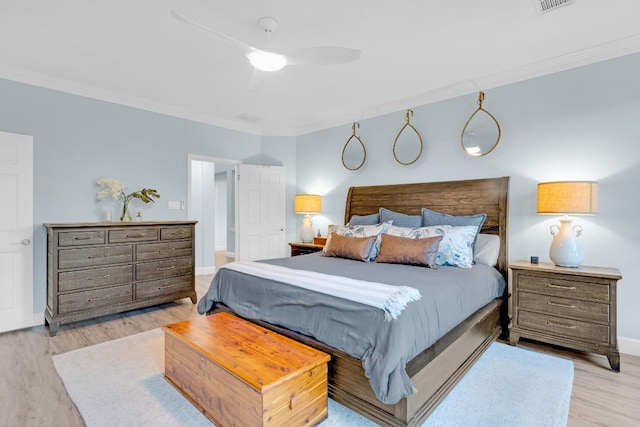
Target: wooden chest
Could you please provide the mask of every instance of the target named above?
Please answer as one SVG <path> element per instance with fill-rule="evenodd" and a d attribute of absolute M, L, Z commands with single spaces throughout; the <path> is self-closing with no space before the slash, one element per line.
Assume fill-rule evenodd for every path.
<path fill-rule="evenodd" d="M 209 316 L 165 326 L 165 378 L 218 426 L 286 426 L 315 425 L 327 418 L 327 364 L 331 356 L 228 313 L 217 313 Z"/>

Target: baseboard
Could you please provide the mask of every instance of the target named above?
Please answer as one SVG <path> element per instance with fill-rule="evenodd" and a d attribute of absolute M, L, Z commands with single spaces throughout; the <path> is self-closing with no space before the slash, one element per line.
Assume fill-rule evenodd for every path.
<path fill-rule="evenodd" d="M 640 356 L 640 340 L 618 336 L 618 341 L 620 352 L 623 353 L 636 356 Z"/>
<path fill-rule="evenodd" d="M 236 256 L 235 252 L 231 252 L 227 251 L 226 253 L 226 257 L 232 258 L 235 259 L 236 257 Z"/>
<path fill-rule="evenodd" d="M 211 267 L 204 267 L 196 268 L 195 272 L 197 276 L 198 275 L 203 275 L 214 274 L 216 271 L 215 265 Z"/>

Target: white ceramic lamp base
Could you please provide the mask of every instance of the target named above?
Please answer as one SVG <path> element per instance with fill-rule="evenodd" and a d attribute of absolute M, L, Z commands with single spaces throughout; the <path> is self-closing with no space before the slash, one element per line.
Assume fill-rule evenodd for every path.
<path fill-rule="evenodd" d="M 314 233 L 313 224 L 311 216 L 303 216 L 303 224 L 300 230 L 300 238 L 303 243 L 311 243 L 314 238 Z"/>
<path fill-rule="evenodd" d="M 582 227 L 578 225 L 571 227 L 572 219 L 568 217 L 564 217 L 560 219 L 561 226 L 553 225 L 550 227 L 551 233 L 554 237 L 549 252 L 550 259 L 558 266 L 567 267 L 577 267 L 584 261 L 584 252 L 581 244 L 578 238 L 582 233 Z"/>

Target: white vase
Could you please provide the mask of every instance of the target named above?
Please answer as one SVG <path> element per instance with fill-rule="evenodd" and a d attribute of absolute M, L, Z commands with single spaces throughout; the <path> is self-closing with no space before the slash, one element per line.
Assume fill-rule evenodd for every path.
<path fill-rule="evenodd" d="M 550 228 L 551 233 L 554 237 L 549 252 L 550 259 L 558 266 L 567 267 L 577 267 L 584 261 L 584 252 L 581 243 L 578 238 L 582 233 L 582 227 L 578 225 L 571 227 L 572 219 L 568 217 L 564 217 L 560 219 L 561 226 L 553 225 Z"/>
<path fill-rule="evenodd" d="M 304 216 L 303 219 L 303 224 L 300 230 L 300 238 L 303 243 L 309 243 L 313 241 L 314 236 L 314 232 L 312 220 L 311 216 Z"/>

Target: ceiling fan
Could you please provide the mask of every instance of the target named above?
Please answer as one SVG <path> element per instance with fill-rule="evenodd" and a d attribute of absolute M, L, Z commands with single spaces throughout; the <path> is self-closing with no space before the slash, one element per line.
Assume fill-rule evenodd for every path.
<path fill-rule="evenodd" d="M 252 46 L 221 32 L 185 17 L 171 9 L 171 15 L 175 18 L 198 29 L 219 40 L 240 49 L 255 68 L 264 71 L 277 71 L 288 65 L 336 65 L 357 61 L 362 55 L 362 50 L 335 46 L 315 46 L 302 49 L 287 55 L 275 52 L 269 49 L 263 49 Z M 267 35 L 267 46 L 269 42 L 270 34 L 277 30 L 278 24 L 275 18 L 266 16 L 258 19 L 258 24 Z"/>

